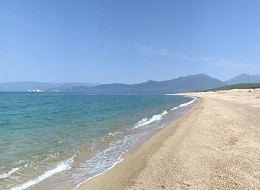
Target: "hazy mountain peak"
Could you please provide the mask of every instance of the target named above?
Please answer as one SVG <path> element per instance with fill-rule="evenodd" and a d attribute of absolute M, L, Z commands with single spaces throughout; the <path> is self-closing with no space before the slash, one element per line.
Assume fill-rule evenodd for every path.
<path fill-rule="evenodd" d="M 153 80 L 149 80 L 145 83 L 155 83 L 157 82 Z"/>
<path fill-rule="evenodd" d="M 260 75 L 258 74 L 254 75 L 244 74 L 246 73 L 239 75 L 225 82 L 230 85 L 236 84 L 249 83 L 260 83 Z"/>

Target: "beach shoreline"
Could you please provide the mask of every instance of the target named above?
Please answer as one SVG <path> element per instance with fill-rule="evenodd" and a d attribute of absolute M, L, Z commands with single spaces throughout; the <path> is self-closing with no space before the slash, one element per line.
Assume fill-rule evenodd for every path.
<path fill-rule="evenodd" d="M 256 163 L 260 156 L 260 129 L 256 126 L 260 126 L 260 120 L 257 116 L 260 111 L 260 90 L 255 90 L 250 92 L 247 90 L 230 90 L 232 91 L 190 93 L 180 94 L 182 95 L 200 98 L 199 102 L 185 114 L 167 127 L 161 130 L 142 144 L 136 148 L 123 155 L 124 160 L 113 167 L 113 168 L 81 185 L 78 189 L 239 189 L 250 188 L 248 189 L 260 188 L 260 166 Z"/>
<path fill-rule="evenodd" d="M 80 185 L 80 186 L 76 188 L 77 190 L 90 189 L 123 189 L 129 186 L 129 179 L 134 179 L 137 175 L 146 165 L 147 157 L 152 156 L 157 150 L 164 142 L 164 140 L 172 135 L 178 127 L 172 127 L 172 125 L 175 125 L 183 120 L 186 116 L 190 114 L 190 112 L 198 106 L 200 101 L 197 101 L 195 105 L 189 109 L 186 113 L 172 122 L 167 127 L 163 128 L 156 133 L 141 141 L 136 145 L 122 155 L 122 160 L 106 171 L 93 177 Z M 138 166 L 132 167 L 132 163 L 137 163 L 138 161 Z M 124 171 L 123 175 L 121 175 L 121 171 Z M 118 183 L 118 179 L 120 179 L 120 183 Z M 113 179 L 112 175 L 113 176 L 117 175 Z"/>
<path fill-rule="evenodd" d="M 197 98 L 191 97 L 193 98 L 188 97 L 190 100 L 184 103 L 180 104 L 175 107 L 171 108 L 168 112 L 164 111 L 165 113 L 163 120 L 163 125 L 157 122 L 157 124 L 153 123 L 153 125 L 158 125 L 159 127 L 155 131 L 152 127 L 150 132 L 146 135 L 139 138 L 137 142 L 129 149 L 121 154 L 120 159 L 119 161 L 114 163 L 111 167 L 100 173 L 94 176 L 79 184 L 78 185 L 78 186 L 73 189 L 81 189 L 83 186 L 85 190 L 85 184 L 94 179 L 104 175 L 105 174 L 111 170 L 113 170 L 119 164 L 127 159 L 128 160 L 129 155 L 131 155 L 137 151 L 143 144 L 159 132 L 165 128 L 169 126 L 169 124 L 177 120 L 185 114 L 197 104 L 198 102 Z M 170 94 L 173 95 L 175 94 Z"/>

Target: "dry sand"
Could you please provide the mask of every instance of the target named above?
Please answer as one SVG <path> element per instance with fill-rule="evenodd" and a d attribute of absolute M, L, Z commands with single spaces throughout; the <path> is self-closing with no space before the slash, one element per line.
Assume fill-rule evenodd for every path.
<path fill-rule="evenodd" d="M 233 90 L 229 91 L 196 93 L 185 94 L 185 95 L 198 97 L 201 101 L 181 118 L 152 137 L 140 146 L 125 155 L 123 161 L 107 172 L 101 175 L 96 177 L 82 185 L 79 189 L 90 190 L 100 189 L 104 190 L 108 189 L 110 190 L 125 189 L 131 190 L 184 189 L 232 189 L 236 190 L 243 189 L 260 189 L 260 90 L 255 90 L 251 92 L 248 90 Z"/>

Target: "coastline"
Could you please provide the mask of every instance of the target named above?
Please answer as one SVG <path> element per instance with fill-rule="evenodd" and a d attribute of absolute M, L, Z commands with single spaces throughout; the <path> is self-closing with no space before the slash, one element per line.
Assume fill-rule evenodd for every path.
<path fill-rule="evenodd" d="M 180 118 L 196 105 L 198 103 L 198 99 L 194 97 L 190 98 L 191 97 L 187 97 L 192 100 L 190 100 L 184 103 L 178 105 L 168 110 L 163 112 L 159 115 L 154 115 L 151 119 L 151 120 L 158 117 L 159 116 L 164 116 L 163 120 L 164 118 L 163 125 L 162 123 L 158 123 L 156 124 L 151 122 L 154 128 L 155 129 L 151 128 L 151 131 L 146 135 L 140 138 L 139 139 L 131 148 L 124 152 L 119 156 L 119 160 L 116 162 L 110 167 L 104 171 L 96 175 L 91 177 L 85 181 L 81 183 L 72 190 L 84 188 L 85 190 L 85 184 L 89 183 L 93 179 L 101 177 L 105 174 L 111 170 L 112 170 L 120 164 L 126 160 L 124 159 L 128 159 L 128 156 L 131 155 L 148 140 L 151 138 L 163 129 L 169 127 L 167 126 Z M 146 124 L 151 125 L 149 120 L 144 122 L 146 126 Z M 139 125 L 139 121 L 137 127 L 143 127 L 142 126 L 143 122 Z M 95 187 L 89 187 L 92 189 L 97 189 L 96 184 Z M 112 190 L 115 187 L 111 187 Z M 176 95 L 174 94 L 168 94 L 171 95 Z M 159 125 L 156 127 L 154 126 Z M 159 121 L 161 120 L 160 118 Z"/>
<path fill-rule="evenodd" d="M 78 189 L 242 189 L 247 188 L 251 189 L 260 188 L 260 167 L 257 163 L 260 157 L 260 129 L 256 126 L 260 126 L 260 119 L 256 116 L 260 114 L 260 90 L 255 90 L 249 93 L 248 90 L 230 90 L 232 91 L 190 93 L 180 94 L 182 95 L 196 97 L 201 100 L 184 115 L 165 128 L 161 130 L 146 141 L 134 149 L 123 155 L 124 160 L 106 172 L 93 178 L 80 186 Z"/>
<path fill-rule="evenodd" d="M 164 140 L 172 136 L 178 128 L 177 124 L 181 122 L 193 112 L 191 111 L 200 105 L 200 101 L 196 101 L 198 102 L 183 115 L 169 124 L 167 127 L 163 128 L 159 131 L 143 141 L 142 141 L 122 155 L 122 160 L 116 164 L 108 170 L 101 173 L 95 176 L 83 183 L 75 189 L 79 190 L 94 189 L 124 189 L 134 184 L 132 180 L 134 180 L 138 175 L 146 166 L 146 162 L 148 161 L 149 157 L 156 153 L 159 148 L 164 144 Z"/>

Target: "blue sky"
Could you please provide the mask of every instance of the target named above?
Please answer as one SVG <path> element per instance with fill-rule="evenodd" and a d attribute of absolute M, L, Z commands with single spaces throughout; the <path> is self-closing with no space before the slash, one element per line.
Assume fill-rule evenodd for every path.
<path fill-rule="evenodd" d="M 222 0 L 189 0 L 105 0 L 101 1 L 97 0 L 0 0 L 0 82 L 29 81 L 52 82 L 75 82 L 108 83 L 118 82 L 131 84 L 146 81 L 150 79 L 159 81 L 192 74 L 203 73 L 222 80 L 226 80 L 242 73 L 255 74 L 260 73 L 260 1 Z"/>

